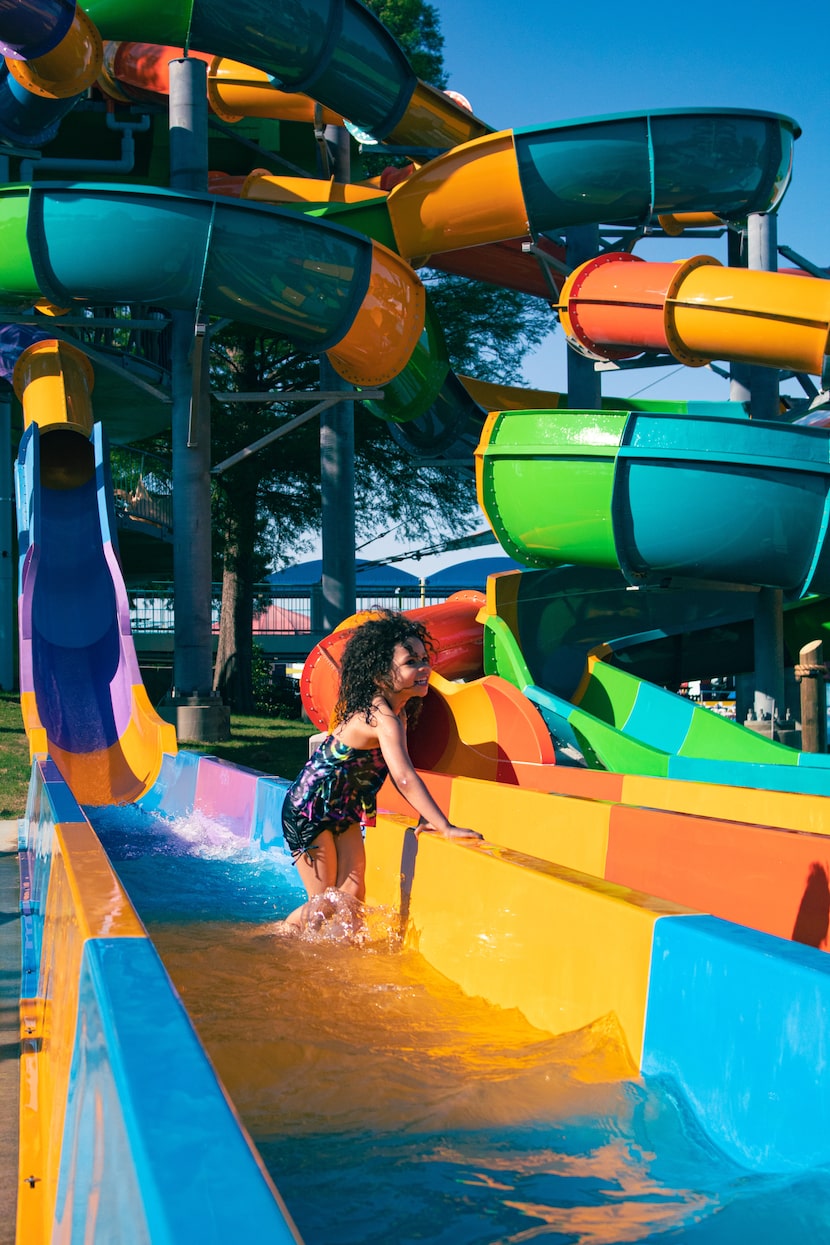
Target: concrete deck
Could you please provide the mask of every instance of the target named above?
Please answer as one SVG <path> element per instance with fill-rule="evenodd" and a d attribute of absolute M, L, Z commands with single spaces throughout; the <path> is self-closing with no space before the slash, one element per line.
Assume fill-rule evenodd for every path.
<path fill-rule="evenodd" d="M 0 826 L 0 1245 L 14 1245 L 17 1190 L 19 1086 L 19 1028 L 18 1015 L 21 965 L 18 846 L 18 821 L 1 821 Z"/>

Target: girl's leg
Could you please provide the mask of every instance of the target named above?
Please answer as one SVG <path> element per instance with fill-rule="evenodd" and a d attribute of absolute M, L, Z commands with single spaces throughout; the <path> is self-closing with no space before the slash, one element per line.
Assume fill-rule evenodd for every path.
<path fill-rule="evenodd" d="M 297 858 L 296 863 L 297 872 L 307 892 L 309 899 L 322 893 L 327 889 L 336 885 L 338 865 L 338 856 L 334 837 L 330 831 L 323 831 L 314 839 L 313 846 L 314 850 L 308 855 L 303 855 Z M 304 928 L 306 921 L 308 902 L 296 907 L 285 919 L 284 925 L 300 930 Z"/>
<path fill-rule="evenodd" d="M 339 854 L 332 831 L 325 830 L 314 838 L 311 853 L 299 856 L 296 861 L 297 872 L 310 898 L 337 884 Z"/>
<path fill-rule="evenodd" d="M 365 898 L 365 875 L 366 861 L 365 850 L 361 828 L 358 824 L 352 824 L 346 831 L 338 835 L 335 841 L 337 857 L 336 887 L 348 895 L 353 896 L 362 902 Z"/>

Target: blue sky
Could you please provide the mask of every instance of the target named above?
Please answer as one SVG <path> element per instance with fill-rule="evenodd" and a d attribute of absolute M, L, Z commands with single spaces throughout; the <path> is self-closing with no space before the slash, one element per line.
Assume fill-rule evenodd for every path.
<path fill-rule="evenodd" d="M 440 15 L 450 88 L 465 94 L 478 116 L 497 128 L 513 128 L 608 113 L 671 107 L 718 106 L 765 110 L 793 116 L 804 131 L 795 146 L 793 180 L 779 211 L 778 240 L 819 265 L 830 265 L 830 83 L 825 55 L 830 42 L 830 4 L 825 0 L 789 0 L 789 4 L 760 0 L 742 4 L 635 6 L 608 2 L 554 4 L 540 0 L 432 0 Z M 649 385 L 647 397 L 727 399 L 728 384 L 707 369 L 663 368 L 604 374 L 604 393 L 629 396 Z M 525 381 L 540 388 L 565 389 L 565 346 L 559 330 L 526 365 Z M 685 242 L 662 240 L 637 249 L 644 258 L 671 260 L 703 252 L 726 262 L 726 239 Z"/>
<path fill-rule="evenodd" d="M 792 116 L 804 131 L 795 145 L 793 180 L 779 211 L 778 240 L 818 265 L 830 266 L 830 86 L 825 55 L 830 42 L 830 3 L 826 0 L 793 0 L 775 5 L 769 0 L 727 5 L 620 5 L 601 0 L 588 4 L 527 0 L 432 0 L 440 14 L 449 87 L 466 95 L 478 116 L 497 128 L 514 128 L 609 113 L 672 107 L 716 106 L 758 109 Z M 675 366 L 604 374 L 603 391 L 609 395 L 675 399 L 726 400 L 729 383 L 708 370 Z M 525 380 L 531 386 L 556 390 L 566 389 L 566 347 L 559 329 L 525 365 Z M 645 258 L 670 261 L 703 252 L 726 262 L 726 238 L 715 240 L 659 240 L 637 250 Z M 427 574 L 458 559 L 458 555 L 444 555 L 404 564 L 413 574 Z M 392 537 L 361 550 L 361 557 L 381 557 L 402 550 Z M 792 381 L 783 390 L 801 394 Z M 482 549 L 477 556 L 491 556 L 494 550 Z"/>

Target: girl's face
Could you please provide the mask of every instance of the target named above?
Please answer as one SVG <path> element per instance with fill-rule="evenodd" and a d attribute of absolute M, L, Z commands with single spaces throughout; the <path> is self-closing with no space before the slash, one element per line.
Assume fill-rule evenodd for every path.
<path fill-rule="evenodd" d="M 397 695 L 407 699 L 417 696 L 426 696 L 430 670 L 430 659 L 421 640 L 413 636 L 406 645 L 396 644 L 388 677 L 390 690 Z"/>

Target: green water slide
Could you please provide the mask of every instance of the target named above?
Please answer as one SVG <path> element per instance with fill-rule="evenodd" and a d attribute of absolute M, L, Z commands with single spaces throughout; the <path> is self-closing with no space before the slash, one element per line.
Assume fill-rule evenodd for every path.
<path fill-rule="evenodd" d="M 542 714 L 553 738 L 559 763 L 637 774 L 815 794 L 830 794 L 830 757 L 799 752 L 764 737 L 610 663 L 591 657 L 574 701 L 540 684 L 538 671 L 532 671 L 514 627 L 523 635 L 521 608 L 517 611 L 514 603 L 503 607 L 511 622 L 495 613 L 486 618 L 484 643 L 485 671 L 498 674 L 519 688 Z M 741 622 L 739 601 L 733 603 L 738 616 L 720 618 L 718 629 L 722 632 Z M 645 651 L 666 633 L 656 629 L 638 637 Z M 517 572 L 500 576 L 505 588 L 525 573 Z M 690 605 L 699 599 L 698 592 L 688 597 Z M 547 600 L 552 607 L 557 599 L 551 594 Z M 674 605 L 682 608 L 683 593 Z"/>

